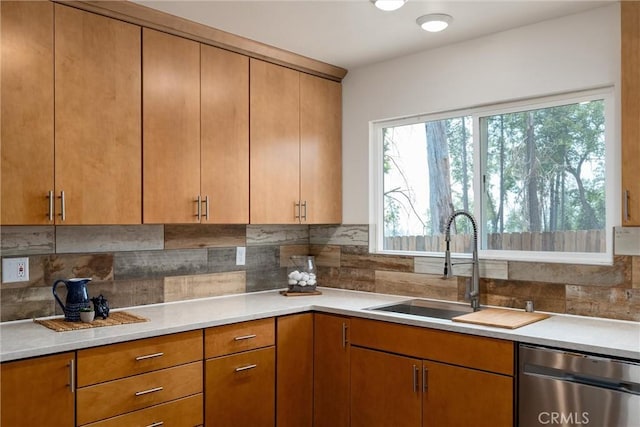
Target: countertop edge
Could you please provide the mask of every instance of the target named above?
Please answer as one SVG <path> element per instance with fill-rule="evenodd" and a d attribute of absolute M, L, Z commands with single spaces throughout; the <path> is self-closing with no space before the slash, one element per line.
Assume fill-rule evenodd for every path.
<path fill-rule="evenodd" d="M 325 299 L 313 297 L 284 298 L 275 291 L 251 293 L 126 308 L 130 312 L 150 318 L 150 322 L 64 332 L 54 332 L 29 320 L 0 323 L 0 363 L 129 341 L 259 319 L 309 312 L 318 312 L 371 319 L 407 325 L 506 340 L 522 343 L 559 348 L 633 360 L 640 360 L 640 322 L 613 320 L 552 313 L 551 318 L 515 329 L 504 329 L 394 313 L 367 310 L 367 308 L 387 302 L 394 302 L 409 299 L 405 296 L 386 295 L 364 292 L 323 288 Z M 606 344 L 617 341 L 608 332 L 622 334 L 621 329 L 626 329 L 625 335 L 635 340 L 625 346 Z M 191 321 L 184 312 L 189 310 L 200 311 L 200 318 Z M 601 334 L 600 342 L 592 336 L 595 330 Z M 34 341 L 31 345 L 23 343 L 18 337 Z M 632 349 L 635 341 L 636 326 L 638 346 L 637 350 Z M 12 348 L 6 348 L 10 339 Z M 154 318 L 161 318 L 154 323 Z"/>

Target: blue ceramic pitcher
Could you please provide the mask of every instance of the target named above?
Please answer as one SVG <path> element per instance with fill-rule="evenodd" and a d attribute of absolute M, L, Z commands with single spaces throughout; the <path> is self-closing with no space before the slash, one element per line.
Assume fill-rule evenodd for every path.
<path fill-rule="evenodd" d="M 73 278 L 71 279 L 61 279 L 56 281 L 53 285 L 53 294 L 56 300 L 61 307 L 63 309 L 66 321 L 80 321 L 80 308 L 89 307 L 91 306 L 87 290 L 86 285 L 92 278 Z M 56 288 L 59 283 L 64 283 L 67 289 L 66 304 L 63 304 L 56 292 Z"/>

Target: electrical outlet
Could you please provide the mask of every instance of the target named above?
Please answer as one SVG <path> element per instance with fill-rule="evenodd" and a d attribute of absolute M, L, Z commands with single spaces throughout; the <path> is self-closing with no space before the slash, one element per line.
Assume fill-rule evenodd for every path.
<path fill-rule="evenodd" d="M 8 283 L 29 281 L 29 260 L 26 256 L 21 258 L 2 258 L 2 283 Z"/>
<path fill-rule="evenodd" d="M 237 247 L 236 254 L 236 265 L 245 265 L 246 249 L 246 247 Z"/>

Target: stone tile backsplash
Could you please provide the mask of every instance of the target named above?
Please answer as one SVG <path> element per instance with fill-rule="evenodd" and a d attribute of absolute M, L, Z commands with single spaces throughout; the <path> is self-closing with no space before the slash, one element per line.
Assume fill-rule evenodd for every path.
<path fill-rule="evenodd" d="M 0 320 L 5 321 L 62 314 L 52 298 L 51 286 L 56 279 L 72 277 L 93 277 L 88 287 L 91 297 L 102 293 L 114 308 L 281 288 L 285 287 L 288 261 L 291 255 L 311 254 L 316 256 L 320 286 L 420 297 L 463 301 L 469 274 L 461 268 L 456 279 L 442 279 L 442 258 L 369 254 L 368 249 L 369 226 L 365 225 L 317 226 L 291 225 L 139 225 L 135 226 L 48 226 L 1 227 L 0 238 L 3 257 L 29 256 L 31 279 L 27 282 L 2 284 L 0 288 Z M 534 300 L 536 310 L 640 321 L 640 256 L 615 256 L 614 266 L 599 266 L 498 261 L 485 262 L 481 267 L 482 304 L 522 308 L 526 300 Z M 246 246 L 246 265 L 236 266 L 236 250 L 238 246 Z"/>

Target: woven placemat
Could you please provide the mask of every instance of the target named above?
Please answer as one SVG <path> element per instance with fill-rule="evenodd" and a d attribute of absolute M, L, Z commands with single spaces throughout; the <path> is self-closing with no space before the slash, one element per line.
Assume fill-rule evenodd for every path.
<path fill-rule="evenodd" d="M 93 321 L 89 323 L 81 322 L 69 322 L 64 320 L 64 318 L 46 319 L 34 319 L 34 322 L 42 325 L 57 332 L 61 332 L 84 329 L 119 325 L 135 323 L 147 322 L 148 319 L 123 311 L 116 312 L 110 312 L 108 319 L 97 318 Z"/>

